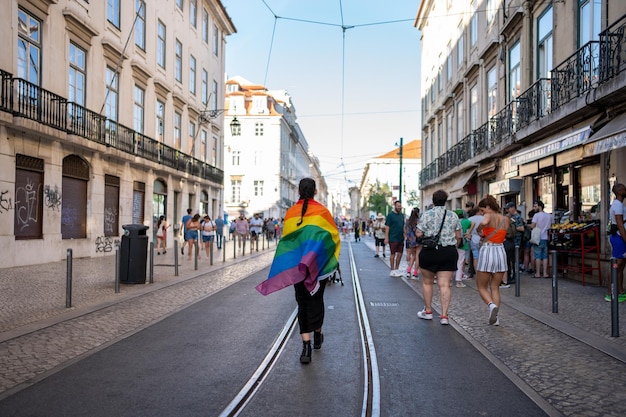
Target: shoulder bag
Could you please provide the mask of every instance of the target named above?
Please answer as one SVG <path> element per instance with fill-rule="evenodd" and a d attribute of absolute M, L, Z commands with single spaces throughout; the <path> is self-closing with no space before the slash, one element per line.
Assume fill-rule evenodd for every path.
<path fill-rule="evenodd" d="M 489 235 L 484 237 L 480 239 L 479 244 L 479 248 L 483 246 L 484 243 L 488 241 L 491 237 L 493 237 L 498 230 L 502 229 L 502 225 L 503 221 L 501 220 L 498 225 L 498 227 L 494 228 L 494 229 Z"/>
<path fill-rule="evenodd" d="M 422 245 L 423 249 L 438 249 L 439 247 L 439 242 L 440 234 L 442 230 L 447 212 L 447 210 L 446 210 L 443 217 L 439 231 L 436 236 L 430 237 L 424 237 L 422 240 Z"/>

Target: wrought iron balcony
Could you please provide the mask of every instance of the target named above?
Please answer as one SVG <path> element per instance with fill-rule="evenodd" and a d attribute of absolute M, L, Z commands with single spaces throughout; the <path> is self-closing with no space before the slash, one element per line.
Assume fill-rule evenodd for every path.
<path fill-rule="evenodd" d="M 591 90 L 593 86 L 597 85 L 599 81 L 600 41 L 590 41 L 565 60 L 551 71 L 551 92 L 552 90 L 551 103 L 555 110 L 556 109 Z"/>
<path fill-rule="evenodd" d="M 119 150 L 210 181 L 223 184 L 223 171 L 176 149 L 157 141 L 75 103 L 22 79 L 12 77 L 10 73 L 0 70 L 1 81 L 0 92 L 0 111 L 11 112 L 14 116 L 26 118 L 57 129 Z"/>

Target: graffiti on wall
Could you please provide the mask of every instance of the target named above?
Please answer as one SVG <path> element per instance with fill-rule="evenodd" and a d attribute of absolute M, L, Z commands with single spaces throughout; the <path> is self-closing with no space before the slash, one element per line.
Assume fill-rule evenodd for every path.
<path fill-rule="evenodd" d="M 119 245 L 120 243 L 119 239 L 115 239 L 115 240 L 110 237 L 102 236 L 96 238 L 95 245 L 96 243 L 96 253 L 103 252 L 111 252 L 113 249 L 113 247 Z"/>
<path fill-rule="evenodd" d="M 114 233 L 114 229 L 117 223 L 117 213 L 118 213 L 117 209 L 111 208 L 105 208 L 104 217 L 104 222 L 105 232 L 108 233 Z"/>
<path fill-rule="evenodd" d="M 40 188 L 42 184 L 35 185 L 29 178 L 26 185 L 22 187 L 18 187 L 16 190 L 15 200 L 14 205 L 16 213 L 16 219 L 21 231 L 22 230 L 28 227 L 33 223 L 38 223 L 39 202 Z"/>
<path fill-rule="evenodd" d="M 11 198 L 5 195 L 9 193 L 8 189 L 7 191 L 4 191 L 0 192 L 0 214 L 7 212 L 12 209 L 13 209 L 12 202 Z"/>
<path fill-rule="evenodd" d="M 46 207 L 56 210 L 60 208 L 62 199 L 60 191 L 56 185 L 53 188 L 47 184 L 44 188 L 44 192 L 45 200 Z"/>

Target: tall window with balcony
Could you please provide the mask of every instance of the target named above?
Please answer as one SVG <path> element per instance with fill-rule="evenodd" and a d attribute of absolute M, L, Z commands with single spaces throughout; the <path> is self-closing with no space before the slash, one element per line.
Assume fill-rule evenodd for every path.
<path fill-rule="evenodd" d="M 107 20 L 117 28 L 120 29 L 120 0 L 107 0 Z"/>
<path fill-rule="evenodd" d="M 107 67 L 106 70 L 105 113 L 106 117 L 110 120 L 116 122 L 118 119 L 118 102 L 119 86 L 119 82 L 117 74 L 113 68 Z"/>
<path fill-rule="evenodd" d="M 434 157 L 437 158 L 443 154 L 443 123 L 440 121 L 437 125 L 437 144 L 435 153 Z"/>
<path fill-rule="evenodd" d="M 144 110 L 145 106 L 144 102 L 145 98 L 145 91 L 139 86 L 135 85 L 133 95 L 134 102 L 133 107 L 133 127 L 136 132 L 144 134 Z"/>
<path fill-rule="evenodd" d="M 165 104 L 159 100 L 157 100 L 156 105 L 156 135 L 159 142 L 163 143 L 164 139 L 164 126 L 165 108 Z"/>
<path fill-rule="evenodd" d="M 457 143 L 460 143 L 464 137 L 464 104 L 462 99 L 457 102 L 456 107 L 457 134 Z"/>
<path fill-rule="evenodd" d="M 189 65 L 190 65 L 189 72 L 189 90 L 192 95 L 196 95 L 196 60 L 194 56 L 190 54 L 190 58 Z"/>
<path fill-rule="evenodd" d="M 205 129 L 201 130 L 201 140 L 200 159 L 204 162 L 206 162 L 207 158 L 207 145 L 208 133 Z"/>
<path fill-rule="evenodd" d="M 175 80 L 182 83 L 182 63 L 183 47 L 181 42 L 176 38 L 175 47 L 175 63 L 174 72 Z"/>
<path fill-rule="evenodd" d="M 175 111 L 174 116 L 174 145 L 175 149 L 180 150 L 181 150 L 181 135 L 182 117 L 181 113 Z"/>
<path fill-rule="evenodd" d="M 537 79 L 550 78 L 550 72 L 553 67 L 553 10 L 551 6 L 537 19 L 537 67 Z"/>
<path fill-rule="evenodd" d="M 478 128 L 479 124 L 479 114 L 478 91 L 478 87 L 476 83 L 470 87 L 469 95 L 470 97 L 470 107 L 469 112 L 470 120 L 470 130 L 472 132 Z"/>
<path fill-rule="evenodd" d="M 509 60 L 509 66 L 508 70 L 509 76 L 509 82 L 508 101 L 510 102 L 514 100 L 521 92 L 521 76 L 520 43 L 518 40 L 514 45 L 510 48 L 508 56 Z"/>
<path fill-rule="evenodd" d="M 159 19 L 157 26 L 157 64 L 164 69 L 166 68 L 166 27 Z"/>
<path fill-rule="evenodd" d="M 146 8 L 144 0 L 135 0 L 135 11 L 136 15 L 135 28 L 134 27 L 135 33 L 135 45 L 141 49 L 145 51 L 146 31 Z"/>
<path fill-rule="evenodd" d="M 599 39 L 599 34 L 601 30 L 601 20 L 602 2 L 597 0 L 579 0 L 579 48 L 581 47 L 590 41 Z"/>
<path fill-rule="evenodd" d="M 188 127 L 188 147 L 187 147 L 189 154 L 195 157 L 195 147 L 196 129 L 196 124 L 190 121 Z"/>
<path fill-rule="evenodd" d="M 495 116 L 497 112 L 497 78 L 496 65 L 494 65 L 487 70 L 487 99 L 486 103 L 487 107 L 487 115 L 489 119 Z"/>
<path fill-rule="evenodd" d="M 211 165 L 215 167 L 217 166 L 217 152 L 218 146 L 217 148 L 218 142 L 218 138 L 217 136 L 213 136 L 212 141 L 211 153 L 210 160 Z"/>
<path fill-rule="evenodd" d="M 69 63 L 68 86 L 68 101 L 84 107 L 85 106 L 86 78 L 86 52 L 72 42 L 69 43 Z"/>
<path fill-rule="evenodd" d="M 18 9 L 18 37 L 17 60 L 17 76 L 37 86 L 40 82 L 41 62 L 40 58 L 41 52 L 41 22 L 23 9 Z"/>
<path fill-rule="evenodd" d="M 446 115 L 446 151 L 450 150 L 452 148 L 453 144 L 453 128 L 454 124 L 453 119 L 453 113 L 452 108 Z"/>

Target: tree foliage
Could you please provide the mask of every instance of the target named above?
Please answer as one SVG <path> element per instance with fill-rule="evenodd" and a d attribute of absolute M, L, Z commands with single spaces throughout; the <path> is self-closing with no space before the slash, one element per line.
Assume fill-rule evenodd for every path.
<path fill-rule="evenodd" d="M 391 209 L 391 205 L 390 203 L 392 195 L 391 191 L 388 184 L 380 184 L 377 180 L 376 184 L 371 185 L 369 197 L 368 202 L 370 212 L 387 214 Z"/>

